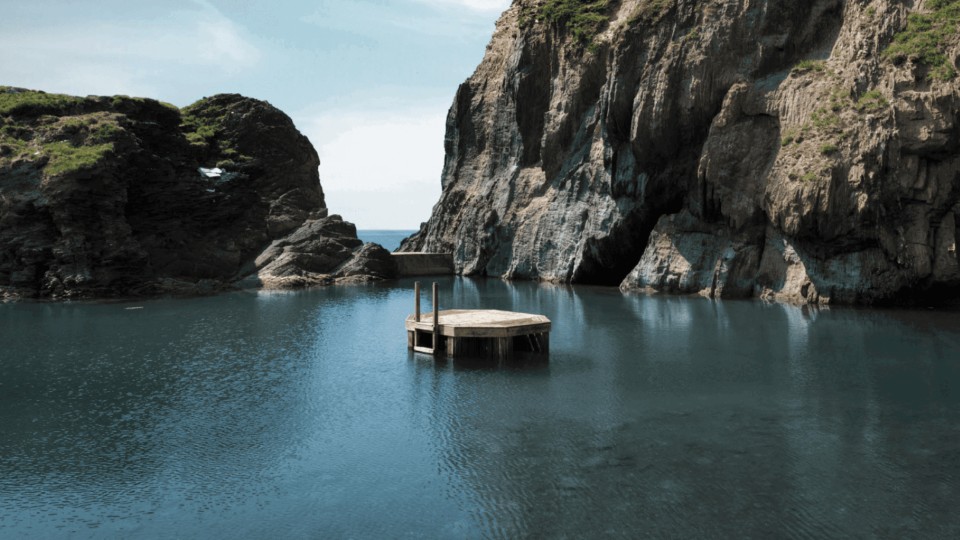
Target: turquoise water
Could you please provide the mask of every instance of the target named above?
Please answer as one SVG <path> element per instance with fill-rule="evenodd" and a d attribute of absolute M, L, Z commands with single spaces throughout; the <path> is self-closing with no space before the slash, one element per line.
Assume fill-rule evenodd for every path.
<path fill-rule="evenodd" d="M 960 532 L 960 314 L 935 311 L 812 310 L 764 303 L 624 295 L 615 290 L 448 278 L 440 280 L 443 307 L 484 307 L 543 313 L 555 322 L 548 363 L 529 357 L 501 365 L 479 361 L 439 361 L 407 351 L 402 320 L 412 309 L 412 281 L 277 294 L 244 292 L 207 298 L 124 303 L 0 305 L 0 538 L 219 538 L 818 537 L 957 538 Z"/>
<path fill-rule="evenodd" d="M 416 232 L 415 230 L 358 230 L 357 233 L 359 238 L 365 242 L 372 242 L 380 244 L 386 249 L 391 252 L 398 248 L 402 240 Z"/>

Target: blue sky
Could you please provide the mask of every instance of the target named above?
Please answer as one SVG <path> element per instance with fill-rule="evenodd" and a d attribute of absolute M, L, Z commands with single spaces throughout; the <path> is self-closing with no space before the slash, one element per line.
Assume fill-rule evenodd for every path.
<path fill-rule="evenodd" d="M 289 114 L 318 150 L 321 158 L 320 174 L 330 210 L 366 229 L 414 228 L 427 219 L 439 195 L 445 116 L 456 90 L 480 62 L 499 15 L 509 4 L 509 0 L 284 0 L 272 1 L 234 0 L 99 0 L 95 1 L 33 0 L 26 2 L 4 2 L 0 30 L 0 83 L 61 93 L 146 96 L 184 106 L 200 98 L 222 92 L 234 92 L 269 101 Z"/>

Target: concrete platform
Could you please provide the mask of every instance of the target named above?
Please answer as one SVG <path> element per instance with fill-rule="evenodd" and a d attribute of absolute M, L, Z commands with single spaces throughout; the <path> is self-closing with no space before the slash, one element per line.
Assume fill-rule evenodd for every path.
<path fill-rule="evenodd" d="M 494 310 L 445 310 L 439 312 L 438 323 L 435 328 L 432 314 L 424 314 L 419 322 L 415 320 L 415 315 L 410 315 L 405 322 L 408 338 L 408 347 L 422 353 L 452 357 L 465 355 L 480 356 L 491 356 L 503 359 L 518 351 L 524 351 L 545 354 L 549 352 L 549 335 L 551 323 L 547 316 Z"/>
<path fill-rule="evenodd" d="M 545 354 L 549 352 L 549 334 L 552 322 L 546 317 L 541 315 L 493 310 L 463 309 L 439 310 L 439 293 L 437 283 L 432 284 L 433 313 L 420 313 L 420 282 L 415 282 L 415 313 L 406 318 L 405 323 L 408 339 L 408 348 L 427 354 L 453 356 L 467 355 L 478 356 L 494 356 L 502 360 L 518 350 Z"/>

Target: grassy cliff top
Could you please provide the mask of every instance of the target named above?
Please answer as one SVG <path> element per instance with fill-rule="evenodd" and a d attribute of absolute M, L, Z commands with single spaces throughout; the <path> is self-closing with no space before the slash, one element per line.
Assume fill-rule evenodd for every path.
<path fill-rule="evenodd" d="M 95 167 L 115 151 L 115 142 L 126 133 L 121 124 L 124 115 L 105 111 L 85 112 L 91 109 L 85 98 L 32 91 L 12 91 L 0 88 L 0 169 L 5 169 L 16 163 L 32 163 L 43 168 L 45 175 L 52 176 L 61 175 Z"/>
<path fill-rule="evenodd" d="M 527 28 L 538 22 L 542 21 L 550 24 L 564 32 L 569 32 L 575 42 L 582 45 L 590 43 L 608 21 L 610 0 L 532 0 L 521 7 L 519 23 L 522 28 Z"/>
<path fill-rule="evenodd" d="M 249 160 L 216 136 L 225 121 L 229 104 L 249 99 L 234 95 L 221 95 L 205 98 L 182 110 L 173 105 L 151 99 L 122 96 L 92 96 L 82 97 L 4 86 L 0 86 L 0 172 L 17 164 L 42 168 L 44 176 L 65 175 L 97 167 L 117 152 L 118 143 L 131 142 L 138 136 L 130 130 L 157 128 L 169 136 L 191 144 L 195 154 L 222 160 L 221 165 L 239 163 Z"/>

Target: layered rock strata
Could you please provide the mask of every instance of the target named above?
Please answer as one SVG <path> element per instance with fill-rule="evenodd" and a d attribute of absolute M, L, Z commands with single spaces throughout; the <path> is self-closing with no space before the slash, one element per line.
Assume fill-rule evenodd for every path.
<path fill-rule="evenodd" d="M 239 282 L 283 287 L 392 276 L 387 252 L 361 243 L 352 225 L 327 214 L 318 174 L 319 158 L 307 139 L 297 131 L 289 117 L 267 103 L 233 94 L 209 97 L 181 110 L 152 100 L 123 97 L 76 97 L 0 87 L 0 296 L 53 299 L 203 293 L 230 288 Z M 277 246 L 299 246 L 298 257 L 289 256 Z"/>
<path fill-rule="evenodd" d="M 715 297 L 758 297 L 802 303 L 870 303 L 958 297 L 960 274 L 956 245 L 960 196 L 960 95 L 957 75 L 959 2 L 951 1 L 634 0 L 595 2 L 517 0 L 502 16 L 480 67 L 459 89 L 448 117 L 441 197 L 427 223 L 401 249 L 451 252 L 461 274 L 620 285 L 623 289 L 702 294 Z"/>

